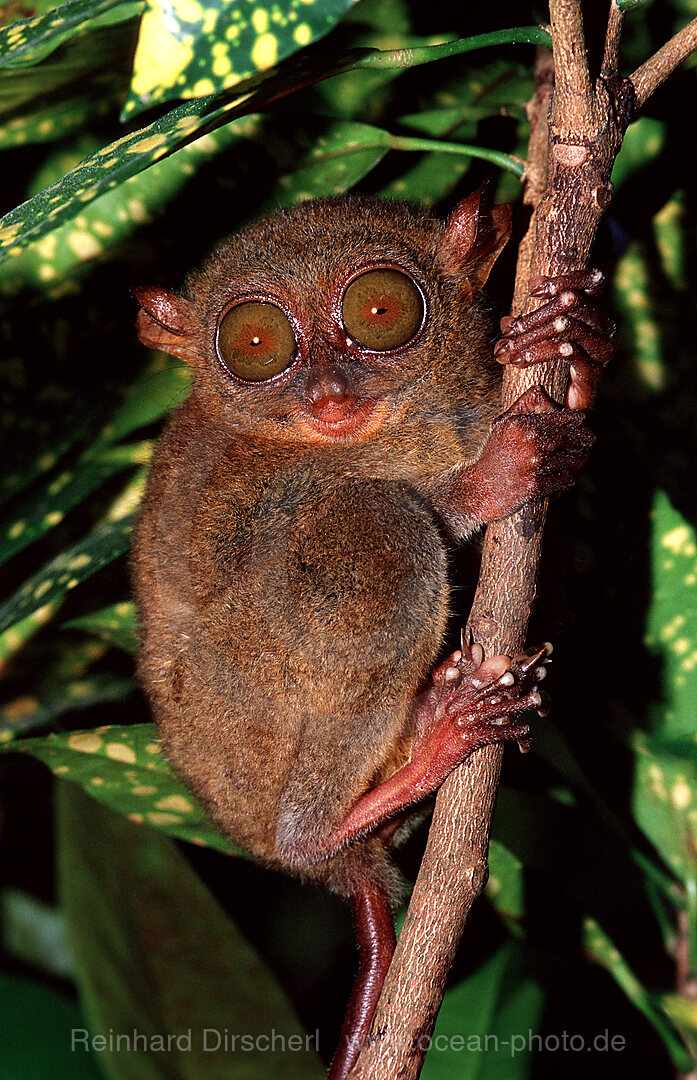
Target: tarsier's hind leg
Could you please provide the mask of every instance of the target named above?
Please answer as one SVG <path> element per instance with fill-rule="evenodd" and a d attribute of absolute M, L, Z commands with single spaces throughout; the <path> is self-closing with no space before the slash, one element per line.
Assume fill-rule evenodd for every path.
<path fill-rule="evenodd" d="M 374 828 L 395 813 L 437 788 L 451 771 L 474 750 L 491 743 L 515 738 L 523 751 L 530 747 L 529 726 L 516 718 L 523 710 L 541 707 L 542 699 L 536 684 L 543 678 L 551 646 L 545 645 L 514 657 L 494 656 L 485 661 L 480 645 L 459 650 L 434 670 L 432 685 L 418 707 L 416 735 L 411 761 L 387 780 L 360 798 L 332 834 L 329 843 L 338 846 Z M 346 1080 L 367 1036 L 394 949 L 394 930 L 387 891 L 367 877 L 354 879 L 352 899 L 361 959 L 360 967 L 328 1080 Z"/>
<path fill-rule="evenodd" d="M 371 831 L 383 821 L 437 789 L 449 774 L 475 750 L 492 743 L 516 740 L 523 751 L 529 748 L 531 738 L 528 724 L 518 719 L 519 713 L 541 707 L 542 699 L 537 685 L 546 675 L 545 663 L 552 650 L 550 644 L 522 653 L 512 659 L 504 655 L 484 659 L 482 646 L 476 645 L 456 652 L 434 671 L 432 685 L 417 707 L 417 728 L 410 761 L 382 783 L 361 796 L 325 841 L 325 851 L 337 850 L 348 842 Z"/>

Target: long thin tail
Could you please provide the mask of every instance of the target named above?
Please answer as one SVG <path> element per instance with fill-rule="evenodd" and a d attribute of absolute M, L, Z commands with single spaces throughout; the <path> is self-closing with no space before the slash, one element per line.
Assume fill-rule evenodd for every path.
<path fill-rule="evenodd" d="M 395 931 L 389 902 L 386 891 L 373 880 L 364 879 L 356 883 L 352 897 L 354 916 L 360 955 L 360 965 L 347 1010 L 338 1046 L 333 1059 L 327 1080 L 347 1080 L 370 1028 L 375 1009 L 395 947 Z"/>

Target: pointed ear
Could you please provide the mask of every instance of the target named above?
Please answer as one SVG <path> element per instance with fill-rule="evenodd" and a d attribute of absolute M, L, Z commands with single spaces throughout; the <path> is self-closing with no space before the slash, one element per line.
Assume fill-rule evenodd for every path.
<path fill-rule="evenodd" d="M 473 294 L 483 287 L 498 256 L 510 237 L 512 212 L 509 204 L 492 205 L 489 193 L 491 182 L 487 180 L 475 192 L 458 204 L 447 222 L 441 245 L 442 256 L 448 265 L 454 266 L 465 276 Z"/>
<path fill-rule="evenodd" d="M 134 287 L 131 291 L 140 305 L 136 326 L 140 341 L 151 348 L 161 350 L 190 363 L 196 356 L 193 313 L 190 302 L 182 297 L 155 287 Z"/>

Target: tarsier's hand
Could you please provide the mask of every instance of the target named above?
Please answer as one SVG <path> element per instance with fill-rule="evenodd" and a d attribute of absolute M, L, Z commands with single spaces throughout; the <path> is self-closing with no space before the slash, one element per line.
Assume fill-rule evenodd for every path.
<path fill-rule="evenodd" d="M 530 295 L 549 301 L 533 312 L 516 318 L 506 317 L 501 320 L 502 337 L 495 347 L 495 354 L 500 363 L 510 363 L 520 367 L 562 359 L 570 361 L 570 383 L 566 400 L 567 408 L 577 410 L 588 408 L 592 401 L 594 386 L 603 366 L 611 357 L 613 350 L 611 341 L 612 323 L 589 297 L 596 295 L 605 280 L 599 269 L 575 272 L 557 277 L 534 276 L 530 282 Z"/>
<path fill-rule="evenodd" d="M 512 512 L 531 498 L 548 495 L 571 488 L 595 438 L 585 425 L 585 414 L 577 410 L 565 409 L 553 402 L 541 387 L 531 387 L 511 407 L 494 421 L 486 446 L 475 466 L 480 503 L 485 504 L 486 521 L 497 520 Z"/>

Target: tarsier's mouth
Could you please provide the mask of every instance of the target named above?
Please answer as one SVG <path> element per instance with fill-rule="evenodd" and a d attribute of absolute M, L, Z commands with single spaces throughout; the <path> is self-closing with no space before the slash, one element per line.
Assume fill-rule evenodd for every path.
<path fill-rule="evenodd" d="M 357 438 L 367 438 L 382 426 L 386 408 L 385 403 L 369 399 L 367 400 L 354 399 L 353 403 L 326 403 L 321 407 L 304 410 L 298 419 L 303 434 L 316 441 Z"/>

